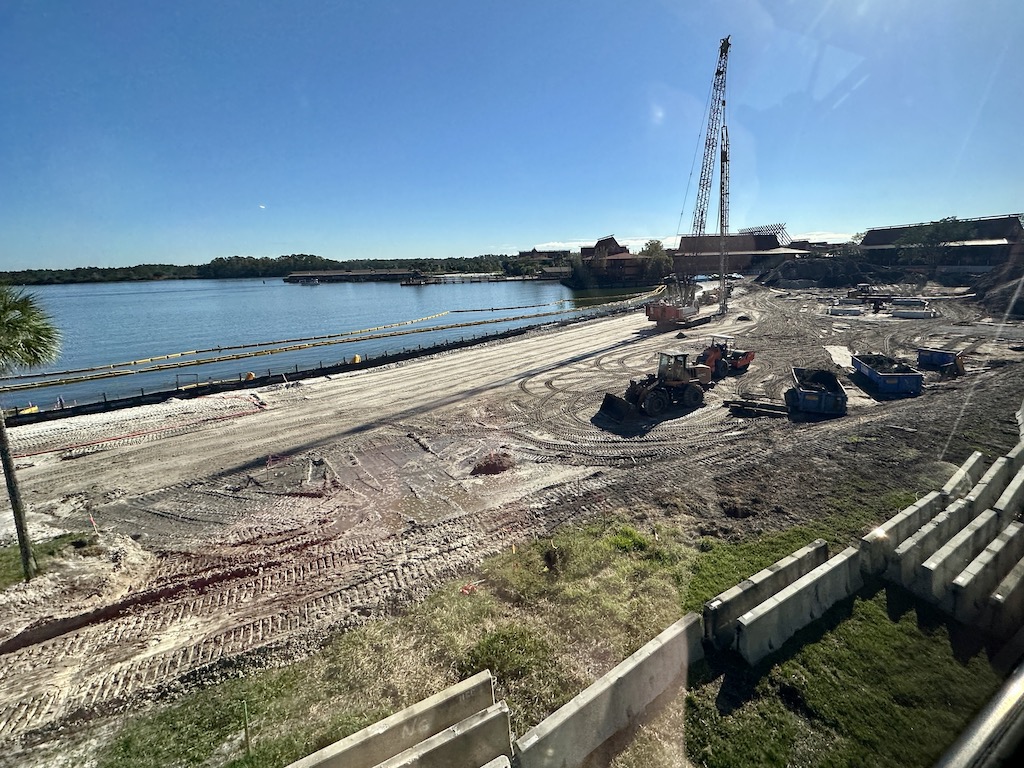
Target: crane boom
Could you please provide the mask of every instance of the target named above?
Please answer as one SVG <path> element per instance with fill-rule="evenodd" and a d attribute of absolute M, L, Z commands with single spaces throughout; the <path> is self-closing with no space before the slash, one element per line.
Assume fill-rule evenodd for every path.
<path fill-rule="evenodd" d="M 727 307 L 726 261 L 725 252 L 729 223 L 729 142 L 727 126 L 723 123 L 721 130 L 721 160 L 720 183 L 719 230 L 720 235 L 719 294 L 719 314 L 725 314 Z"/>
<path fill-rule="evenodd" d="M 706 230 L 706 222 L 714 169 L 714 164 L 719 135 L 722 125 L 725 100 L 726 72 L 731 35 L 720 41 L 719 55 L 714 78 L 705 142 L 705 146 L 694 214 L 692 233 L 695 237 L 704 235 Z"/>

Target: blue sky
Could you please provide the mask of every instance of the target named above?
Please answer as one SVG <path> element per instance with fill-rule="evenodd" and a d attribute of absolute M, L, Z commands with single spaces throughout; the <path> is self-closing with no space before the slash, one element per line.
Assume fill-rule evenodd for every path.
<path fill-rule="evenodd" d="M 731 34 L 726 117 L 731 139 L 731 229 L 785 221 L 790 232 L 842 239 L 867 227 L 1024 211 L 1021 138 L 1024 125 L 1023 3 L 1018 0 L 685 0 L 494 2 L 487 0 L 293 0 L 286 2 L 159 0 L 3 0 L 0 4 L 0 269 L 204 263 L 219 256 L 312 253 L 331 258 L 454 257 L 586 244 L 610 233 L 632 245 L 689 231 L 699 167 L 700 134 L 720 38 Z M 712 198 L 708 230 L 716 229 L 717 190 Z"/>

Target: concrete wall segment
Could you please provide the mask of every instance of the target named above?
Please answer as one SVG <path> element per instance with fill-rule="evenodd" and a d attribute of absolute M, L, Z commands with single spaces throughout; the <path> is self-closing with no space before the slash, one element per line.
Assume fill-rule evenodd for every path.
<path fill-rule="evenodd" d="M 512 755 L 510 720 L 508 706 L 503 700 L 428 738 L 412 747 L 379 764 L 376 768 L 477 768 L 502 756 L 510 759 Z"/>
<path fill-rule="evenodd" d="M 996 459 L 973 489 L 967 494 L 966 499 L 972 503 L 975 509 L 979 511 L 992 506 L 1006 488 L 1011 478 L 1011 466 L 1009 461 L 1005 456 Z"/>
<path fill-rule="evenodd" d="M 357 732 L 289 765 L 288 768 L 371 768 L 424 740 L 489 707 L 494 704 L 494 681 L 490 672 L 485 670 Z"/>
<path fill-rule="evenodd" d="M 1015 473 L 1019 471 L 1024 465 L 1024 439 L 1022 439 L 1006 456 L 1011 465 L 1011 471 Z"/>
<path fill-rule="evenodd" d="M 705 603 L 703 615 L 705 638 L 719 648 L 731 647 L 735 638 L 735 622 L 737 618 L 764 600 L 828 560 L 828 544 L 822 539 L 818 539 L 810 544 L 783 558 Z"/>
<path fill-rule="evenodd" d="M 988 606 L 989 612 L 989 628 L 996 634 L 1002 636 L 1008 636 L 1020 629 L 1024 618 L 1024 560 L 1019 560 L 1000 583 L 990 597 Z"/>
<path fill-rule="evenodd" d="M 965 527 L 955 534 L 921 565 L 920 581 L 926 598 L 952 609 L 952 596 L 949 592 L 949 587 L 965 566 L 975 559 L 999 533 L 1000 517 L 995 510 L 987 509 L 969 522 Z"/>
<path fill-rule="evenodd" d="M 1016 516 L 1024 506 L 1024 468 L 1019 468 L 1012 477 L 1005 489 L 991 507 L 998 511 L 1004 520 L 1009 520 Z M 1012 466 L 1013 461 L 1007 456 L 1007 460 Z"/>
<path fill-rule="evenodd" d="M 968 499 L 956 499 L 943 510 L 900 544 L 895 550 L 887 574 L 894 580 L 906 587 L 912 588 L 917 577 L 919 566 L 932 555 L 957 531 L 963 528 L 972 517 L 973 505 Z"/>
<path fill-rule="evenodd" d="M 576 768 L 602 743 L 626 726 L 675 681 L 693 663 L 703 658 L 702 624 L 700 615 L 691 612 L 676 622 L 539 724 L 533 727 L 515 742 L 516 759 L 520 768 Z"/>
<path fill-rule="evenodd" d="M 938 513 L 942 508 L 944 497 L 937 491 L 931 491 L 909 506 L 902 510 L 861 539 L 861 566 L 865 573 L 876 575 L 885 571 L 893 557 L 895 548 Z"/>
<path fill-rule="evenodd" d="M 799 630 L 820 617 L 839 601 L 848 597 L 863 586 L 859 548 L 849 547 L 743 615 L 737 621 L 737 649 L 747 662 L 753 665 L 780 648 Z"/>
<path fill-rule="evenodd" d="M 1024 524 L 1014 521 L 1008 524 L 988 546 L 957 575 L 951 586 L 954 614 L 960 621 L 966 622 L 973 621 L 983 610 L 989 596 L 1017 561 L 1024 557 Z"/>
<path fill-rule="evenodd" d="M 942 495 L 952 499 L 961 497 L 967 494 L 980 479 L 985 472 L 984 455 L 979 451 L 975 451 L 953 474 L 941 490 Z"/>

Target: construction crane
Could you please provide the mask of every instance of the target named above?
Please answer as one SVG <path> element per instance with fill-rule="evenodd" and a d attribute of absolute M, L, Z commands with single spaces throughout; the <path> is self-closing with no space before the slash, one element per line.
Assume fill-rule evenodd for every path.
<path fill-rule="evenodd" d="M 692 228 L 695 243 L 699 243 L 699 238 L 705 235 L 708 205 L 710 200 L 716 152 L 721 137 L 721 160 L 719 228 L 720 234 L 720 267 L 719 312 L 726 312 L 725 254 L 725 237 L 728 225 L 729 150 L 727 129 L 724 123 L 726 76 L 731 35 L 720 40 L 719 54 L 714 78 L 705 138 L 705 145 Z"/>
<path fill-rule="evenodd" d="M 726 313 L 725 234 L 728 226 L 729 168 L 729 146 L 727 129 L 724 122 L 726 74 L 730 40 L 728 35 L 720 41 L 719 55 L 714 77 L 705 138 L 705 144 L 692 227 L 694 250 L 686 255 L 695 256 L 706 229 L 707 212 L 711 194 L 716 153 L 721 135 L 721 177 L 719 223 L 720 238 L 719 293 L 719 314 Z M 696 322 L 692 319 L 697 313 L 693 275 L 684 271 L 680 280 L 680 270 L 676 269 L 676 297 L 670 301 L 660 300 L 646 306 L 647 319 L 657 323 L 659 328 L 685 327 Z"/>

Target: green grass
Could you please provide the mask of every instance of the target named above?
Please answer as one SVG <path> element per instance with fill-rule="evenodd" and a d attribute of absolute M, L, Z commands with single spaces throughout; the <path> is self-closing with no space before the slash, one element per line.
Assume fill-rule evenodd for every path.
<path fill-rule="evenodd" d="M 90 533 L 71 533 L 39 542 L 33 542 L 32 547 L 40 572 L 45 572 L 50 561 L 56 558 L 65 556 L 70 551 L 76 551 L 80 554 L 88 555 L 96 553 L 97 537 Z M 18 544 L 14 544 L 0 548 L 0 589 L 4 589 L 25 579 Z"/>
<path fill-rule="evenodd" d="M 303 662 L 210 685 L 130 719 L 98 755 L 99 768 L 160 765 L 280 767 L 485 668 L 497 676 L 497 695 L 509 704 L 515 733 L 520 735 L 689 610 L 698 610 L 704 601 L 820 536 L 838 548 L 908 501 L 907 494 L 865 496 L 865 486 L 855 482 L 835 487 L 819 520 L 759 539 L 729 543 L 704 538 L 695 549 L 680 531 L 666 527 L 642 529 L 617 519 L 570 528 L 488 559 L 476 576 L 450 583 L 404 613 L 338 635 Z M 932 617 L 918 618 L 908 599 L 895 611 L 881 592 L 846 603 L 799 635 L 799 640 L 755 670 L 714 657 L 691 670 L 690 692 L 668 706 L 660 721 L 642 729 L 613 763 L 624 768 L 651 768 L 679 763 L 683 751 L 702 765 L 927 765 L 1000 684 L 982 655 L 954 652 L 948 630 Z M 250 710 L 251 754 L 246 758 L 241 702 Z M 477 590 L 459 591 L 471 579 Z"/>
<path fill-rule="evenodd" d="M 934 624 L 928 609 L 910 610 L 890 619 L 887 593 L 880 591 L 839 607 L 781 651 L 779 657 L 756 669 L 732 669 L 688 693 L 686 730 L 691 758 L 710 768 L 747 764 L 770 766 L 930 766 L 1002 683 L 982 652 L 961 655 L 944 624 Z"/>

